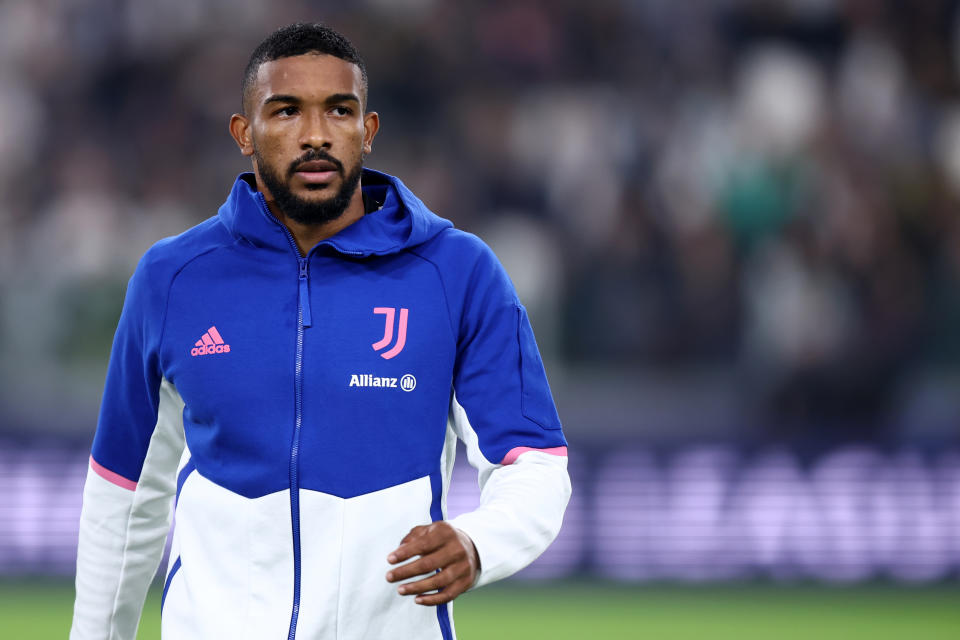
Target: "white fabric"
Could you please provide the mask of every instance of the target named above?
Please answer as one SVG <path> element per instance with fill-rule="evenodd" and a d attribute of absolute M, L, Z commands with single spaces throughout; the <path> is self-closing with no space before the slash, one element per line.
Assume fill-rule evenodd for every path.
<path fill-rule="evenodd" d="M 162 637 L 171 639 L 278 640 L 286 638 L 291 612 L 293 576 L 292 529 L 288 490 L 252 499 L 246 498 L 215 484 L 194 470 L 185 480 L 177 505 L 177 522 L 171 554 L 171 566 L 180 558 L 180 568 L 170 581 L 162 613 Z M 314 540 L 321 545 L 328 540 Z"/>
<path fill-rule="evenodd" d="M 298 637 L 346 640 L 379 640 L 385 637 L 442 640 L 436 609 L 415 604 L 412 597 L 398 595 L 396 584 L 387 583 L 385 575 L 393 567 L 387 561 L 387 555 L 399 545 L 402 538 L 413 527 L 430 523 L 431 485 L 429 477 L 421 478 L 350 499 L 343 499 L 311 491 L 301 490 L 301 536 L 311 544 L 302 546 L 301 620 L 298 626 Z M 340 549 L 340 553 L 331 553 L 331 549 Z"/>
<path fill-rule="evenodd" d="M 481 504 L 477 509 L 454 518 L 451 524 L 469 535 L 477 549 L 482 569 L 473 587 L 482 586 L 511 575 L 529 564 L 541 554 L 557 536 L 571 492 L 566 457 L 553 455 L 534 450 L 522 453 L 513 464 L 504 466 L 487 460 L 480 449 L 478 436 L 472 427 L 462 406 L 452 398 L 448 424 L 466 445 L 468 460 L 478 470 L 481 493 Z"/>
<path fill-rule="evenodd" d="M 158 568 L 171 520 L 172 499 L 176 489 L 176 469 L 184 444 L 182 413 L 184 404 L 173 385 L 164 379 L 159 392 L 158 420 L 149 444 L 140 479 L 134 491 L 114 485 L 89 468 L 85 486 L 79 536 L 76 587 L 77 593 L 70 640 L 134 640 L 147 590 Z"/>
<path fill-rule="evenodd" d="M 276 640 L 286 638 L 291 612 L 293 576 L 292 538 L 288 490 L 253 499 L 241 497 L 192 472 L 184 484 L 177 509 L 178 520 L 171 563 L 179 556 L 182 565 L 169 584 L 162 619 L 162 637 L 175 639 Z M 384 576 L 390 567 L 385 558 L 410 528 L 430 522 L 431 485 L 428 476 L 348 500 L 308 489 L 300 491 L 301 571 L 301 594 L 297 630 L 298 638 L 352 640 L 379 640 L 388 628 L 392 637 L 442 639 L 435 608 L 419 606 L 409 597 L 400 596 Z"/>
<path fill-rule="evenodd" d="M 292 604 L 293 561 L 289 490 L 249 500 L 224 488 L 194 472 L 185 480 L 177 507 L 177 524 L 171 554 L 171 567 L 179 557 L 181 567 L 170 580 L 162 618 L 162 637 L 174 640 L 281 640 L 287 636 Z M 400 596 L 384 576 L 390 567 L 385 558 L 410 528 L 431 522 L 432 483 L 427 476 L 349 500 L 309 490 L 300 491 L 301 585 L 298 637 L 373 640 L 383 636 L 441 640 L 436 608 L 417 605 L 411 597 Z M 90 470 L 85 488 L 78 559 L 77 594 L 71 640 L 134 640 L 147 588 L 156 572 L 169 526 L 177 472 L 187 462 L 183 433 L 183 403 L 173 386 L 164 379 L 160 393 L 160 412 L 136 491 L 123 489 Z M 482 506 L 451 521 L 468 534 L 476 546 L 483 566 L 475 587 L 509 576 L 535 559 L 557 535 L 571 490 L 565 458 L 530 450 L 508 466 L 491 463 L 480 451 L 478 439 L 462 408 L 453 397 L 441 461 L 441 501 L 444 517 L 457 436 L 465 442 L 469 462 L 478 469 Z"/>

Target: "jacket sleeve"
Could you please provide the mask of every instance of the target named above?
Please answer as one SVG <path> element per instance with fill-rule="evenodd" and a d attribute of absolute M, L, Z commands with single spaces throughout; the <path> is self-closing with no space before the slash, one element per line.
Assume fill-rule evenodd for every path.
<path fill-rule="evenodd" d="M 484 247 L 470 277 L 460 318 L 458 356 L 454 371 L 454 393 L 451 403 L 449 425 L 466 445 L 469 462 L 478 469 L 482 504 L 475 510 L 452 519 L 451 523 L 471 536 L 480 557 L 481 571 L 475 587 L 509 576 L 537 558 L 557 536 L 572 489 L 567 471 L 567 448 L 535 339 L 525 309 L 520 305 L 510 280 L 490 250 Z"/>
<path fill-rule="evenodd" d="M 70 640 L 134 640 L 148 587 L 158 568 L 171 519 L 176 469 L 183 448 L 182 403 L 172 385 L 162 377 L 159 361 L 159 346 L 163 301 L 155 278 L 151 278 L 145 257 L 131 280 L 113 344 L 107 378 L 83 496 L 78 549 L 75 604 Z"/>

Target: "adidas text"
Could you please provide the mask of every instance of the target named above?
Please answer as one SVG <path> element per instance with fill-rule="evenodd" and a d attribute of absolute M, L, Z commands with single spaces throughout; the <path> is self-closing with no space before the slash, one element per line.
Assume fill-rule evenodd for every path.
<path fill-rule="evenodd" d="M 191 349 L 191 355 L 196 356 L 220 353 L 230 353 L 230 344 L 224 344 L 222 345 L 203 345 L 200 347 L 195 347 Z"/>

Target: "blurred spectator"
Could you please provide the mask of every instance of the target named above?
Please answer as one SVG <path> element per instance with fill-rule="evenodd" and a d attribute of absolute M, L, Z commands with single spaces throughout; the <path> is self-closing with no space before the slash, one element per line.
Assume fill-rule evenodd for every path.
<path fill-rule="evenodd" d="M 909 380 L 942 380 L 960 370 L 960 84 L 960 19 L 955 2 L 893 3 L 876 0 L 548 1 L 443 3 L 435 0 L 369 0 L 357 7 L 316 0 L 249 1 L 201 0 L 170 3 L 48 0 L 0 3 L 0 221 L 0 402 L 11 416 L 29 414 L 50 384 L 63 391 L 82 419 L 91 423 L 123 287 L 146 246 L 214 213 L 232 176 L 246 167 L 226 135 L 226 119 L 238 105 L 239 79 L 250 45 L 273 27 L 294 20 L 326 19 L 352 36 L 369 59 L 372 104 L 385 123 L 370 165 L 402 176 L 440 214 L 487 237 L 498 250 L 528 305 L 551 364 L 576 377 L 581 371 L 714 372 L 741 383 L 740 421 L 776 437 L 826 440 L 890 436 L 890 416 L 927 396 Z"/>

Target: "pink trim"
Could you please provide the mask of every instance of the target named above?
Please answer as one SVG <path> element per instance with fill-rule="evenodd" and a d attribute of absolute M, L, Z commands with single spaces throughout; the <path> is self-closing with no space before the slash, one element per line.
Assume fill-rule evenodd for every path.
<path fill-rule="evenodd" d="M 505 465 L 513 464 L 520 455 L 530 451 L 537 451 L 561 457 L 567 457 L 567 449 L 566 445 L 561 447 L 545 448 L 517 447 L 510 450 L 503 459 L 500 464 Z"/>
<path fill-rule="evenodd" d="M 216 344 L 224 344 L 224 341 L 215 326 L 211 326 L 208 330 L 208 332 L 213 339 Z"/>
<path fill-rule="evenodd" d="M 395 313 L 395 309 L 391 307 L 387 308 L 381 307 L 377 307 L 372 310 L 376 314 L 386 314 L 384 338 L 377 342 L 372 344 L 372 348 L 377 351 L 385 347 L 391 342 L 393 333 L 393 326 Z"/>
<path fill-rule="evenodd" d="M 106 480 L 122 488 L 127 489 L 132 491 L 136 489 L 137 483 L 107 469 L 95 461 L 91 455 L 90 460 L 90 466 L 93 471 Z"/>
<path fill-rule="evenodd" d="M 400 353 L 404 349 L 407 331 L 408 309 L 402 307 L 400 311 L 398 336 L 397 341 L 393 348 L 386 352 L 381 354 L 381 357 L 385 359 L 391 359 Z"/>

